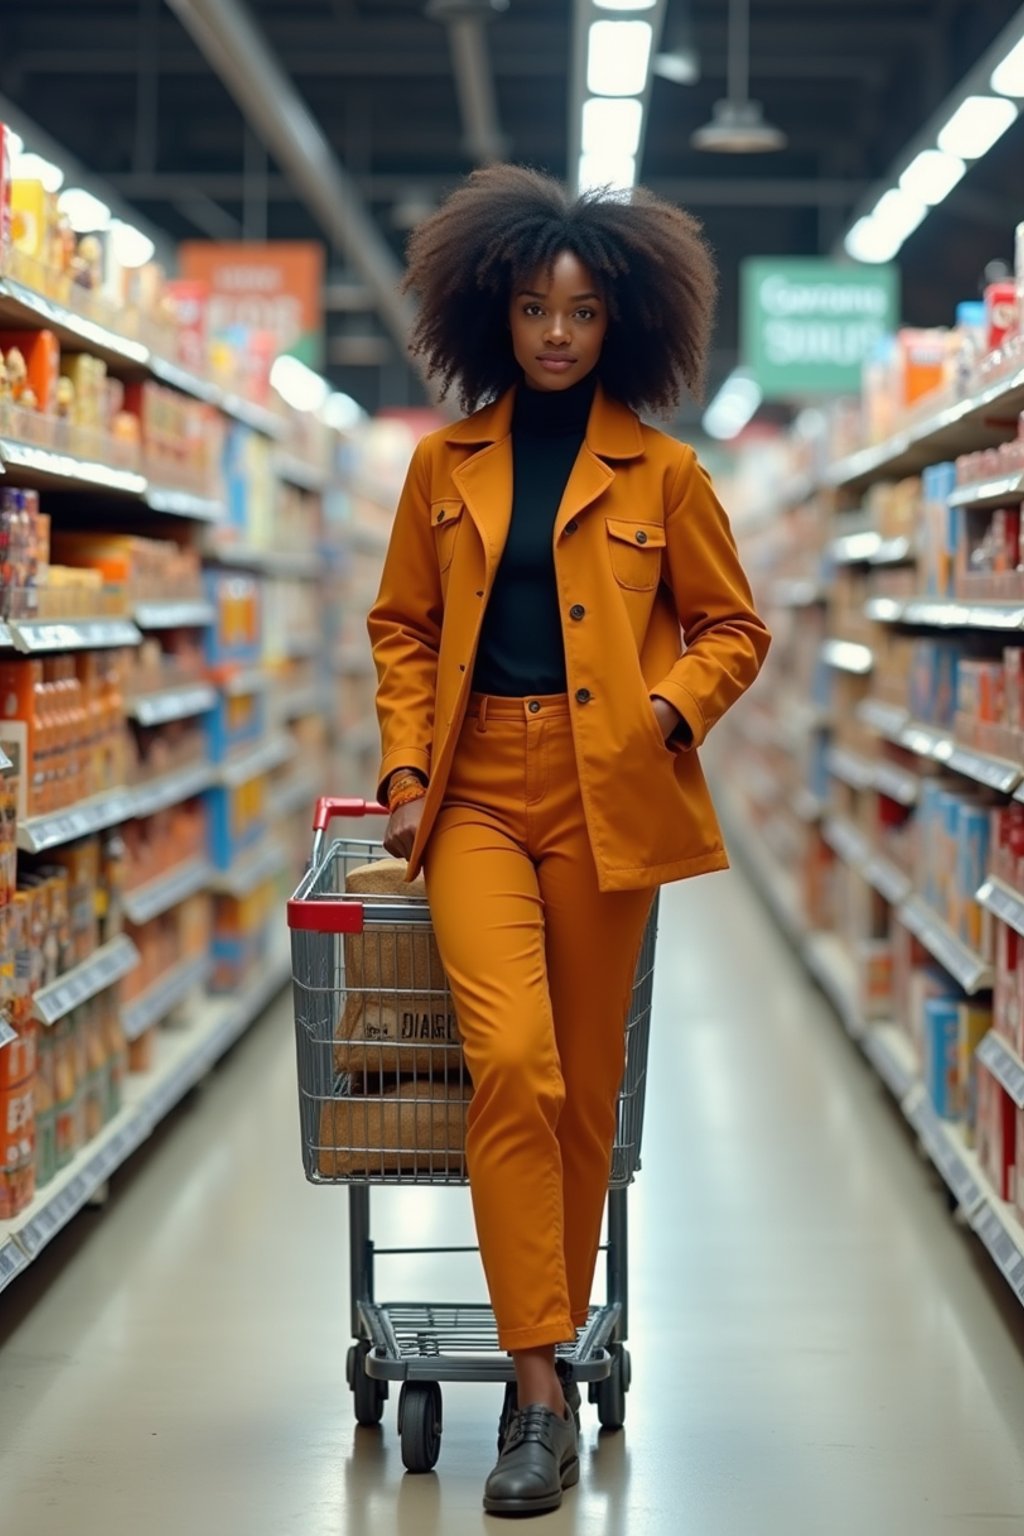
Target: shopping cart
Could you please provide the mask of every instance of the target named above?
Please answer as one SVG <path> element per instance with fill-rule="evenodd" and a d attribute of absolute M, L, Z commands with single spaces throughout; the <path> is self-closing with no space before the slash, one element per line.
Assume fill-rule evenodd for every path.
<path fill-rule="evenodd" d="M 347 1354 L 347 1379 L 360 1425 L 379 1425 L 391 1382 L 401 1382 L 398 1422 L 404 1466 L 411 1472 L 430 1471 L 440 1455 L 443 1382 L 505 1382 L 501 1434 L 511 1413 L 512 1361 L 499 1347 L 495 1319 L 487 1305 L 444 1301 L 379 1302 L 376 1297 L 376 1259 L 419 1254 L 473 1254 L 476 1248 L 376 1248 L 371 1235 L 370 1190 L 373 1185 L 465 1185 L 464 1114 L 471 1089 L 459 1046 L 450 995 L 436 956 L 427 906 L 422 896 L 351 896 L 346 888 L 353 871 L 387 856 L 380 842 L 328 836 L 333 819 L 388 815 L 382 807 L 361 800 L 321 799 L 316 806 L 311 865 L 289 904 L 302 1149 L 305 1174 L 312 1183 L 349 1185 L 351 1327 L 354 1341 Z M 603 1428 L 622 1428 L 629 1386 L 627 1189 L 640 1165 L 657 916 L 655 900 L 642 945 L 627 1026 L 627 1047 L 608 1200 L 606 1304 L 594 1307 L 575 1341 L 558 1352 L 588 1389 Z"/>

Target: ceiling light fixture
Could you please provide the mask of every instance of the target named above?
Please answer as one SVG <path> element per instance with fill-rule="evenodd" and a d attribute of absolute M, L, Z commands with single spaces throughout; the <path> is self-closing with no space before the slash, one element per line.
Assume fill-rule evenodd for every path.
<path fill-rule="evenodd" d="M 736 369 L 725 381 L 705 412 L 702 423 L 704 431 L 716 440 L 727 441 L 737 437 L 750 422 L 762 402 L 763 396 L 761 388 L 750 374 L 741 369 Z"/>
<path fill-rule="evenodd" d="M 605 155 L 634 156 L 638 153 L 643 120 L 643 105 L 638 98 L 593 97 L 584 102 L 582 114 L 582 150 L 584 155 Z"/>
<path fill-rule="evenodd" d="M 110 208 L 98 198 L 83 188 L 72 187 L 62 192 L 58 200 L 58 209 L 67 216 L 73 230 L 77 233 L 91 233 L 104 231 L 109 227 L 111 216 Z"/>
<path fill-rule="evenodd" d="M 354 398 L 342 391 L 334 391 L 329 396 L 321 409 L 321 417 L 327 426 L 338 432 L 350 431 L 366 418 L 367 414 Z"/>
<path fill-rule="evenodd" d="M 867 264 L 883 264 L 889 262 L 897 255 L 902 243 L 892 232 L 881 229 L 869 215 L 858 220 L 847 234 L 844 243 L 847 254 L 854 260 Z"/>
<path fill-rule="evenodd" d="M 938 147 L 946 153 L 970 160 L 982 158 L 1012 125 L 1017 117 L 1019 109 L 1016 104 L 1002 97 L 989 97 L 974 95 L 966 98 L 938 134 Z"/>
<path fill-rule="evenodd" d="M 688 0 L 683 0 L 682 9 L 677 5 L 672 8 L 664 29 L 661 45 L 653 65 L 654 73 L 675 84 L 692 85 L 700 79 L 700 58 L 694 41 L 692 20 Z"/>
<path fill-rule="evenodd" d="M 635 13 L 653 9 L 658 0 L 594 0 L 595 9 L 624 13 Z"/>
<path fill-rule="evenodd" d="M 580 193 L 601 189 L 628 193 L 636 185 L 636 157 L 615 152 L 582 154 L 579 164 L 578 184 Z"/>
<path fill-rule="evenodd" d="M 991 86 L 994 91 L 1009 97 L 1024 97 L 1024 38 L 1006 55 L 991 75 Z"/>
<path fill-rule="evenodd" d="M 884 193 L 870 217 L 875 226 L 883 235 L 888 234 L 897 239 L 900 246 L 914 233 L 924 220 L 928 210 L 925 204 L 907 195 L 904 191 L 894 188 Z"/>
<path fill-rule="evenodd" d="M 653 30 L 650 23 L 642 21 L 598 21 L 591 24 L 589 32 L 587 74 L 588 89 L 592 95 L 616 97 L 642 95 L 646 87 L 653 40 Z"/>
<path fill-rule="evenodd" d="M 929 206 L 935 206 L 946 198 L 965 175 L 967 166 L 961 158 L 936 149 L 921 151 L 899 177 L 899 184 L 902 191 L 910 197 Z"/>
<path fill-rule="evenodd" d="M 712 120 L 694 133 L 691 141 L 694 148 L 708 152 L 742 154 L 775 152 L 784 149 L 788 140 L 782 130 L 765 121 L 761 104 L 749 98 L 750 55 L 749 0 L 730 0 L 729 23 L 728 93 L 726 99 L 715 104 Z"/>
<path fill-rule="evenodd" d="M 295 410 L 307 412 L 321 410 L 327 402 L 332 390 L 325 379 L 295 357 L 284 354 L 276 358 L 271 370 L 270 379 L 271 384 L 285 402 Z"/>

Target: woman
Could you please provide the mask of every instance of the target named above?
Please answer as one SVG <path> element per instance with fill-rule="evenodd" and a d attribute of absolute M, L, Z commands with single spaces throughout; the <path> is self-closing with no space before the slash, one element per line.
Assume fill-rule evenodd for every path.
<path fill-rule="evenodd" d="M 578 1481 L 576 1386 L 555 1371 L 554 1346 L 573 1338 L 587 1316 L 612 1152 L 630 989 L 654 887 L 728 865 L 695 748 L 754 679 L 769 647 L 721 507 L 691 449 L 639 421 L 637 409 L 668 410 L 702 385 L 716 293 L 714 265 L 694 219 L 648 194 L 589 194 L 572 203 L 555 181 L 521 167 L 499 166 L 476 172 L 411 237 L 405 286 L 421 299 L 412 349 L 473 414 L 418 444 L 400 500 L 378 598 L 370 616 L 383 750 L 379 792 L 391 811 L 385 847 L 424 872 L 436 936 L 452 992 L 475 1094 L 468 1117 L 467 1156 L 480 1248 L 502 1347 L 514 1358 L 519 1408 L 483 1497 L 489 1513 L 537 1513 L 558 1507 L 563 1489 Z"/>

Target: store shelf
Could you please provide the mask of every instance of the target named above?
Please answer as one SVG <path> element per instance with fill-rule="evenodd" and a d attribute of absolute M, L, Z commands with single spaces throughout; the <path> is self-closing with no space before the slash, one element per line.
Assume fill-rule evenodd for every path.
<path fill-rule="evenodd" d="M 212 867 L 205 858 L 196 857 L 183 862 L 162 876 L 125 892 L 122 899 L 125 914 L 132 923 L 142 925 L 172 909 L 193 895 L 208 888 L 212 875 Z"/>
<path fill-rule="evenodd" d="M 974 509 L 999 508 L 1024 501 L 1024 473 L 1002 477 L 958 487 L 949 498 L 949 507 Z"/>
<path fill-rule="evenodd" d="M 97 461 L 80 459 L 69 454 L 7 438 L 0 438 L 0 461 L 5 469 L 18 471 L 18 479 L 48 489 L 77 490 L 83 492 L 103 491 L 143 499 L 147 491 L 147 482 L 144 476 L 136 471 L 116 467 Z"/>
<path fill-rule="evenodd" d="M 975 1231 L 1019 1301 L 1024 1303 L 1024 1229 L 1014 1209 L 997 1198 L 994 1192 L 986 1190 L 987 1202 L 971 1222 Z"/>
<path fill-rule="evenodd" d="M 286 660 L 296 661 L 307 660 L 318 655 L 324 647 L 324 639 L 322 634 L 298 634 L 287 636 L 280 648 L 280 655 Z"/>
<path fill-rule="evenodd" d="M 958 983 L 969 996 L 992 987 L 993 980 L 992 966 L 960 939 L 937 914 L 928 907 L 920 896 L 912 896 L 899 907 L 899 916 L 901 921 L 923 946 Z"/>
<path fill-rule="evenodd" d="M 909 720 L 899 733 L 897 741 L 901 747 L 919 757 L 938 762 L 945 762 L 951 756 L 955 745 L 949 734 L 942 729 L 913 720 Z"/>
<path fill-rule="evenodd" d="M 909 721 L 909 713 L 906 709 L 892 705 L 882 700 L 869 698 L 861 701 L 856 710 L 858 720 L 886 740 L 899 742 L 901 733 Z"/>
<path fill-rule="evenodd" d="M 17 836 L 19 850 L 30 853 L 39 853 L 128 820 L 135 814 L 133 807 L 133 790 L 119 788 L 80 802 L 65 809 L 29 818 L 18 823 Z"/>
<path fill-rule="evenodd" d="M 865 1027 L 861 1009 L 857 970 L 851 957 L 838 937 L 832 934 L 818 933 L 810 935 L 805 944 L 803 958 L 810 972 L 825 993 L 852 1039 L 859 1040 L 863 1037 Z"/>
<path fill-rule="evenodd" d="M 129 791 L 130 803 L 129 815 L 124 819 L 144 817 L 188 801 L 209 788 L 213 780 L 213 767 L 204 761 L 179 768 L 136 787 Z"/>
<path fill-rule="evenodd" d="M 246 748 L 213 769 L 216 782 L 235 789 L 255 778 L 272 772 L 292 759 L 296 751 L 295 742 L 286 735 L 281 733 L 273 735 L 254 746 Z"/>
<path fill-rule="evenodd" d="M 318 681 L 303 687 L 275 695 L 272 706 L 272 715 L 276 722 L 283 723 L 309 716 L 317 716 L 323 713 L 327 707 L 327 697 L 324 685 Z"/>
<path fill-rule="evenodd" d="M 876 567 L 891 567 L 914 563 L 917 557 L 917 551 L 914 543 L 909 537 L 902 536 L 882 540 L 869 562 Z"/>
<path fill-rule="evenodd" d="M 158 601 L 139 604 L 134 611 L 135 622 L 142 631 L 151 631 L 183 628 L 204 628 L 212 625 L 217 615 L 213 605 L 203 600 L 186 600 L 182 601 Z"/>
<path fill-rule="evenodd" d="M 212 972 L 213 962 L 209 954 L 179 962 L 142 993 L 122 1009 L 122 1023 L 126 1040 L 133 1042 L 179 1007 L 199 988 L 204 986 Z"/>
<path fill-rule="evenodd" d="M 273 550 L 238 544 L 221 544 L 213 542 L 203 549 L 204 558 L 214 563 L 259 573 L 271 578 L 319 581 L 323 573 L 323 558 L 318 550 Z"/>
<path fill-rule="evenodd" d="M 278 452 L 274 459 L 274 472 L 278 479 L 298 489 L 316 494 L 322 493 L 327 487 L 327 476 L 320 467 L 306 463 L 292 455 Z"/>
<path fill-rule="evenodd" d="M 237 1040 L 290 980 L 290 962 L 285 936 L 274 943 L 271 954 L 250 983 L 232 998 L 207 1000 L 197 1009 L 193 1024 L 185 1030 L 162 1032 L 158 1037 L 156 1066 L 150 1073 L 129 1075 L 125 1088 L 125 1107 L 37 1196 L 28 1208 L 12 1221 L 0 1224 L 0 1254 L 13 1245 L 25 1261 L 5 1275 L 0 1265 L 0 1288 L 29 1263 L 145 1140 L 165 1116 Z"/>
<path fill-rule="evenodd" d="M 998 426 L 991 425 L 995 416 L 1012 420 L 1024 410 L 1024 369 L 965 399 L 938 410 L 882 444 L 864 449 L 833 465 L 826 474 L 825 483 L 832 487 L 863 487 L 880 478 L 895 479 L 917 472 L 929 464 L 954 459 L 963 453 L 988 446 L 1000 437 Z"/>
<path fill-rule="evenodd" d="M 826 767 L 830 775 L 858 791 L 866 791 L 874 788 L 874 763 L 847 749 L 839 746 L 832 746 L 827 749 L 825 756 Z"/>
<path fill-rule="evenodd" d="M 856 675 L 868 675 L 874 668 L 874 655 L 870 648 L 862 644 L 832 638 L 823 642 L 821 650 L 822 659 L 829 667 Z"/>
<path fill-rule="evenodd" d="M 827 597 L 826 589 L 820 581 L 808 578 L 781 580 L 775 583 L 771 593 L 771 601 L 778 607 L 802 609 L 824 602 Z"/>
<path fill-rule="evenodd" d="M 912 772 L 886 760 L 872 762 L 873 787 L 882 795 L 907 808 L 914 806 L 918 800 L 920 792 L 920 779 Z"/>
<path fill-rule="evenodd" d="M 795 791 L 791 799 L 791 809 L 798 819 L 808 824 L 813 824 L 819 821 L 825 813 L 825 803 L 804 786 Z"/>
<path fill-rule="evenodd" d="M 976 895 L 977 902 L 998 919 L 1006 924 L 1019 934 L 1024 936 L 1024 894 L 1017 892 L 995 876 L 989 876 Z"/>
<path fill-rule="evenodd" d="M 843 535 L 833 540 L 827 547 L 826 553 L 833 565 L 840 566 L 871 563 L 882 546 L 882 537 L 876 530 L 866 529 Z"/>
<path fill-rule="evenodd" d="M 10 327 L 35 328 L 41 324 L 56 332 L 62 342 L 87 343 L 90 350 L 114 365 L 134 364 L 136 368 L 145 366 L 149 359 L 149 349 L 142 343 L 119 335 L 103 324 L 81 315 L 54 300 L 37 293 L 9 276 L 0 279 L 0 315 Z"/>
<path fill-rule="evenodd" d="M 220 501 L 189 492 L 150 484 L 143 495 L 148 507 L 156 512 L 175 516 L 193 521 L 216 523 L 225 520 L 226 512 L 224 504 Z"/>
<path fill-rule="evenodd" d="M 1024 771 L 1018 764 L 954 743 L 951 752 L 940 759 L 948 769 L 1003 794 L 1010 794 L 1024 780 Z"/>
<path fill-rule="evenodd" d="M 1014 1050 L 994 1030 L 983 1038 L 977 1052 L 978 1059 L 983 1062 L 1004 1088 L 1018 1108 L 1024 1109 L 1024 1064 Z"/>
<path fill-rule="evenodd" d="M 875 1069 L 895 1098 L 902 1104 L 919 1083 L 920 1069 L 912 1044 L 903 1031 L 894 1024 L 875 1024 L 868 1027 L 863 1040 L 864 1050 Z"/>
<path fill-rule="evenodd" d="M 217 702 L 217 692 L 211 685 L 204 683 L 195 683 L 162 690 L 151 694 L 137 696 L 127 704 L 127 714 L 144 727 L 152 727 L 205 714 L 214 708 Z"/>
<path fill-rule="evenodd" d="M 271 684 L 271 676 L 263 666 L 254 666 L 229 672 L 219 684 L 222 692 L 228 697 L 243 697 L 267 691 Z"/>
<path fill-rule="evenodd" d="M 10 621 L 6 626 L 10 644 L 22 654 L 29 655 L 138 646 L 142 640 L 141 632 L 130 619 L 99 619 Z"/>
<path fill-rule="evenodd" d="M 958 744 L 946 731 L 909 719 L 904 712 L 902 725 L 899 720 L 900 712 L 894 711 L 891 717 L 878 713 L 872 707 L 870 719 L 867 713 L 858 710 L 859 719 L 871 726 L 883 737 L 919 757 L 939 764 L 948 770 L 1004 794 L 1011 794 L 1024 779 L 1024 771 L 1017 763 Z"/>
<path fill-rule="evenodd" d="M 866 837 L 850 822 L 844 818 L 830 816 L 824 822 L 822 828 L 822 836 L 825 842 L 842 861 L 856 870 L 861 871 L 870 853 L 870 845 Z"/>
<path fill-rule="evenodd" d="M 214 892 L 241 899 L 249 895 L 261 885 L 276 878 L 288 865 L 289 857 L 286 849 L 274 838 L 268 837 L 256 848 L 242 856 L 226 871 L 214 871 L 210 887 Z"/>
<path fill-rule="evenodd" d="M 284 783 L 271 789 L 269 800 L 269 814 L 271 822 L 276 824 L 304 808 L 312 814 L 313 807 L 322 790 L 323 779 L 312 769 L 301 766 L 288 776 Z"/>
<path fill-rule="evenodd" d="M 871 852 L 863 865 L 862 872 L 869 884 L 886 900 L 893 906 L 897 906 L 907 900 L 912 890 L 912 882 L 909 876 L 890 860 L 882 854 Z"/>
<path fill-rule="evenodd" d="M 931 1160 L 963 1210 L 973 1218 L 985 1204 L 986 1190 L 976 1158 L 967 1149 L 962 1132 L 958 1126 L 942 1121 L 936 1113 L 923 1087 L 906 1110 L 908 1120 L 918 1135 Z"/>
<path fill-rule="evenodd" d="M 951 629 L 971 629 L 984 632 L 1011 633 L 1024 628 L 1024 603 L 981 602 L 973 604 L 954 599 L 932 598 L 914 598 L 901 601 L 877 598 L 869 601 L 865 608 L 866 615 L 877 622 L 924 628 Z"/>
<path fill-rule="evenodd" d="M 140 962 L 140 956 L 134 944 L 127 936 L 121 935 L 99 949 L 85 961 L 37 993 L 33 1001 L 35 1015 L 44 1025 L 51 1026 L 83 1003 L 109 988 L 129 974 Z"/>

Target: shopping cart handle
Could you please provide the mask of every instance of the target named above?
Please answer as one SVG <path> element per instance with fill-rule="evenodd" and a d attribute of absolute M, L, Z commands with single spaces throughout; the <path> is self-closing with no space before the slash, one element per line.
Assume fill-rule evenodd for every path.
<path fill-rule="evenodd" d="M 363 817 L 369 815 L 389 816 L 388 808 L 371 801 L 354 798 L 322 797 L 317 800 L 313 822 L 313 832 L 324 832 L 335 817 Z"/>

